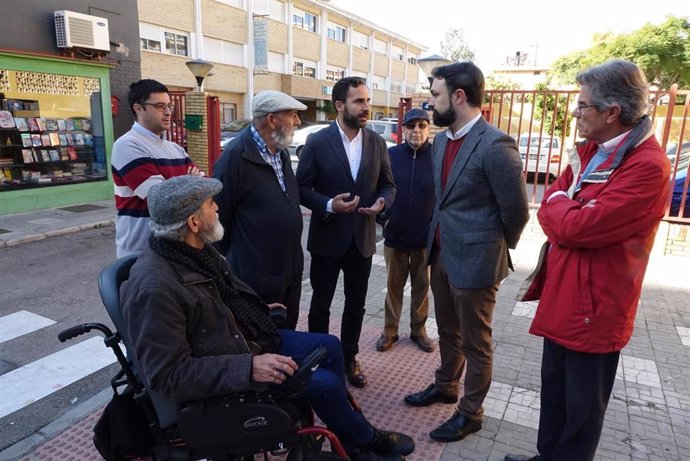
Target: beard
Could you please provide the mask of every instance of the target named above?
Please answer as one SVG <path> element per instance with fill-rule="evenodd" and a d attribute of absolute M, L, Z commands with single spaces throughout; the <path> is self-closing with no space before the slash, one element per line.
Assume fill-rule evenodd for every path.
<path fill-rule="evenodd" d="M 446 111 L 442 113 L 437 111 L 436 109 L 433 109 L 433 121 L 434 125 L 441 127 L 447 127 L 453 124 L 456 120 L 457 116 L 451 106 Z"/>
<path fill-rule="evenodd" d="M 209 223 L 205 218 L 201 217 L 200 219 L 203 225 L 203 229 L 199 233 L 200 238 L 207 244 L 211 244 L 219 241 L 223 238 L 224 234 L 224 227 L 220 223 L 217 217 L 215 219 L 213 223 Z"/>
<path fill-rule="evenodd" d="M 357 129 L 362 128 L 366 126 L 366 122 L 361 122 L 359 118 L 359 114 L 353 115 L 346 109 L 343 113 L 343 121 L 346 126 L 352 129 Z M 368 116 L 368 112 L 363 114 Z"/>
<path fill-rule="evenodd" d="M 284 149 L 292 143 L 294 135 L 294 130 L 290 129 L 286 126 L 276 127 L 276 129 L 271 133 L 271 137 L 275 144 L 277 149 L 280 150 Z"/>

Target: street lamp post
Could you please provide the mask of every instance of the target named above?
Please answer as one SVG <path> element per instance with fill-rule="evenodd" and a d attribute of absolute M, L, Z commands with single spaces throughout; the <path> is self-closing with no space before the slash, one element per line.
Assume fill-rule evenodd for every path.
<path fill-rule="evenodd" d="M 214 67 L 212 63 L 199 59 L 195 59 L 197 60 L 188 61 L 185 63 L 195 78 L 197 83 L 197 91 L 203 91 L 203 84 L 204 80 L 209 74 L 212 68 Z"/>

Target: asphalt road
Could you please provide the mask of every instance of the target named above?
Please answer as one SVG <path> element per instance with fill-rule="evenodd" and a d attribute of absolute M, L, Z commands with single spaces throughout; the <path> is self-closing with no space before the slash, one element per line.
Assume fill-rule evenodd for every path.
<path fill-rule="evenodd" d="M 0 250 L 0 259 L 3 271 L 0 281 L 0 316 L 5 316 L 22 310 L 54 320 L 55 324 L 5 342 L 0 347 L 0 374 L 23 366 L 70 346 L 59 342 L 56 335 L 64 329 L 81 323 L 94 321 L 111 325 L 100 302 L 96 278 L 101 268 L 115 259 L 114 236 L 114 227 L 105 227 L 38 241 Z M 111 376 L 118 370 L 112 365 L 5 417 L 0 420 L 0 450 L 28 436 L 107 387 Z"/>

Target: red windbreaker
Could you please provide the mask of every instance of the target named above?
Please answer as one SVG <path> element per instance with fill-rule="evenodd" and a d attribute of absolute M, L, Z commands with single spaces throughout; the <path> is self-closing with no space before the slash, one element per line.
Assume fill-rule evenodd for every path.
<path fill-rule="evenodd" d="M 616 152 L 611 153 L 608 159 L 595 170 L 598 182 L 584 183 L 581 190 L 570 199 L 564 196 L 557 196 L 547 203 L 546 199 L 557 191 L 567 191 L 574 178 L 570 165 L 546 192 L 537 216 L 551 246 L 546 263 L 546 274 L 537 311 L 530 329 L 531 334 L 548 338 L 559 344 L 572 350 L 591 353 L 607 353 L 621 350 L 628 342 L 632 334 L 642 283 L 658 225 L 665 212 L 670 186 L 670 164 L 655 137 L 650 137 L 628 152 L 617 167 L 610 169 Z M 583 171 L 598 149 L 596 143 L 590 141 L 577 148 Z"/>

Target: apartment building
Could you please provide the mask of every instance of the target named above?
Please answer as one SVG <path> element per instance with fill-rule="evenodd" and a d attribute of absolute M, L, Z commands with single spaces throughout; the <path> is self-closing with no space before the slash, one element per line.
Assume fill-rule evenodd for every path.
<path fill-rule="evenodd" d="M 371 118 L 395 116 L 400 98 L 417 92 L 419 69 L 417 62 L 426 47 L 322 0 L 170 0 L 163 3 L 158 0 L 138 0 L 142 78 L 155 78 L 165 83 L 171 90 L 188 91 L 195 87 L 195 79 L 184 64 L 191 59 L 202 59 L 213 63 L 214 67 L 204 83 L 205 91 L 219 98 L 222 122 L 249 117 L 252 94 L 264 89 L 280 90 L 302 101 L 308 108 L 303 118 L 310 120 L 327 119 L 333 83 L 342 77 L 353 75 L 365 78 L 372 98 Z"/>

